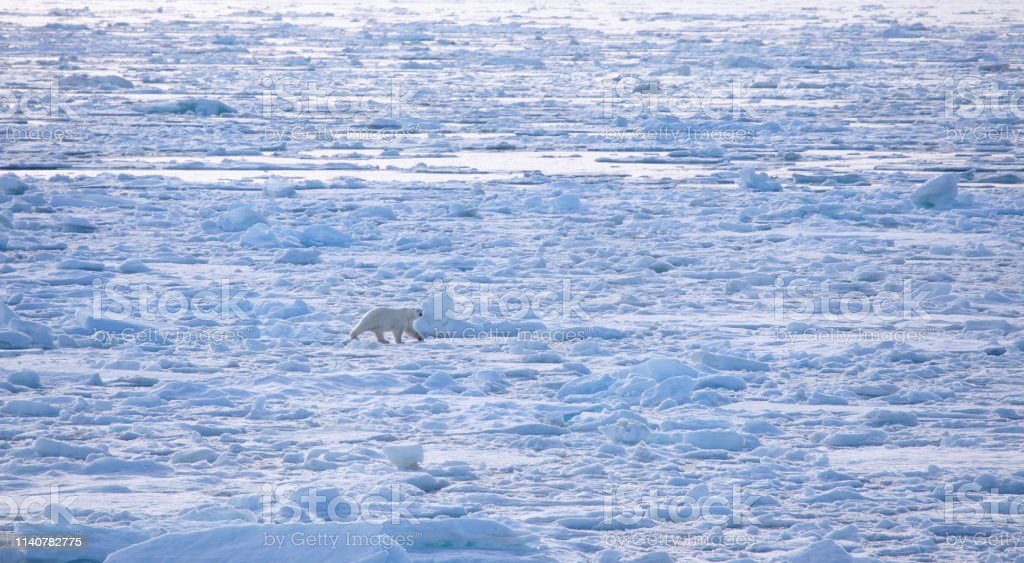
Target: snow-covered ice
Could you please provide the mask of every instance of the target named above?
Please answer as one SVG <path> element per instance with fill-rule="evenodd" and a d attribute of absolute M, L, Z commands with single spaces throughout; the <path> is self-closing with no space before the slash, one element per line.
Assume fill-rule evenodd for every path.
<path fill-rule="evenodd" d="M 1023 9 L 1019 2 L 695 3 L 304 3 L 96 2 L 0 5 L 0 413 L 0 546 L 0 561 L 1024 561 L 1024 292 Z M 421 307 L 415 327 L 427 339 L 394 345 L 347 338 L 354 324 L 372 307 Z M 85 540 L 50 547 L 46 538 Z"/>

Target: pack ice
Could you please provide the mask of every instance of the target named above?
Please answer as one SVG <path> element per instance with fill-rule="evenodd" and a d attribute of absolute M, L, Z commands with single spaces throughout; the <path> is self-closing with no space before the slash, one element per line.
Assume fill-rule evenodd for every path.
<path fill-rule="evenodd" d="M 799 4 L 487 3 L 130 3 L 96 0 L 88 3 L 6 3 L 0 23 L 0 452 L 0 561 L 548 561 L 647 562 L 1024 561 L 1024 368 L 1024 236 L 1021 3 L 872 2 Z M 423 309 L 414 326 L 427 339 L 393 344 L 346 338 L 363 313 L 376 307 Z"/>

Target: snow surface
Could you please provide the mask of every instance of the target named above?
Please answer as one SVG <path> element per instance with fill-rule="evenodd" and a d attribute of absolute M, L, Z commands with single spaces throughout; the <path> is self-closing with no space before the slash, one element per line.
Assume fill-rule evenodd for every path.
<path fill-rule="evenodd" d="M 1023 54 L 1020 2 L 760 3 L 403 3 L 303 2 L 291 7 L 187 1 L 154 5 L 96 0 L 86 8 L 26 3 L 1 6 L 0 173 L 0 533 L 84 537 L 81 548 L 0 548 L 0 561 L 1024 561 L 1024 360 L 1024 217 L 1021 90 Z M 364 312 L 376 306 L 423 308 L 415 327 L 427 340 L 384 345 L 345 337 Z"/>

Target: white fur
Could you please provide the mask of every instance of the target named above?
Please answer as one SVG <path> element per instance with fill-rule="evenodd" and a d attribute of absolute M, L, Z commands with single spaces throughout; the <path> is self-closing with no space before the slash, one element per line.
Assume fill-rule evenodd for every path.
<path fill-rule="evenodd" d="M 425 339 L 412 327 L 415 320 L 422 316 L 422 308 L 393 308 L 377 307 L 366 313 L 348 336 L 352 339 L 357 339 L 363 332 L 370 332 L 374 333 L 378 342 L 383 343 L 389 343 L 384 337 L 384 333 L 389 332 L 393 334 L 396 343 L 401 343 L 403 333 L 420 341 Z"/>

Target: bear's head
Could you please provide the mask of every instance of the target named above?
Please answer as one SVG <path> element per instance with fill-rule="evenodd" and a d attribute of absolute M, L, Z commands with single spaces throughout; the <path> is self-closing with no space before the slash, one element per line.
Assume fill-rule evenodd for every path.
<path fill-rule="evenodd" d="M 422 308 L 417 307 L 413 308 L 407 308 L 406 310 L 410 317 L 414 319 L 423 316 L 423 312 Z"/>

